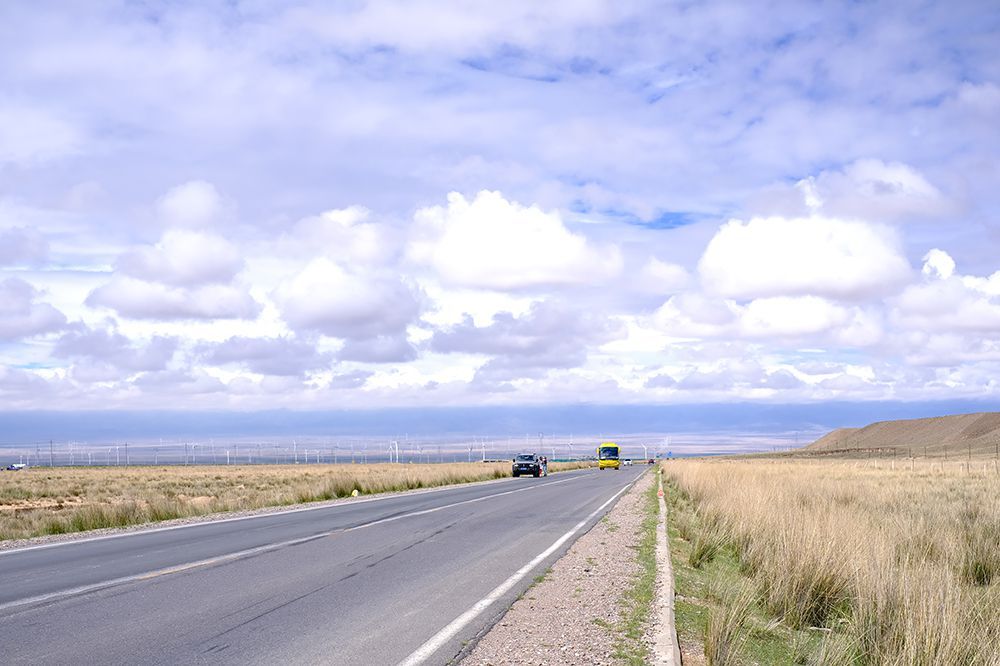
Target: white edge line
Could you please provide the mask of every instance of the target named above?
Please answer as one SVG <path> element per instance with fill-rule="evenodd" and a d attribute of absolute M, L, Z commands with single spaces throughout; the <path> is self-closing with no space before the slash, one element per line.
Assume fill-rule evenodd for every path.
<path fill-rule="evenodd" d="M 33 605 L 105 589 L 119 585 L 186 571 L 195 568 L 217 564 L 300 544 L 342 533 L 358 530 L 404 519 L 428 514 L 462 505 L 483 501 L 511 494 L 533 490 L 572 481 L 583 475 L 573 477 L 551 482 L 541 485 L 533 485 L 457 502 L 380 519 L 347 528 L 341 528 L 281 542 L 256 547 L 192 562 L 101 582 L 45 594 L 0 604 L 0 612 L 24 606 Z"/>
<path fill-rule="evenodd" d="M 464 488 L 482 484 L 506 481 L 510 479 L 493 480 L 449 485 L 433 488 L 398 492 L 383 496 L 357 499 L 347 498 L 340 498 L 333 503 L 324 503 L 320 505 L 288 509 L 281 509 L 253 515 L 202 521 L 147 529 L 133 529 L 127 532 L 72 539 L 57 542 L 4 549 L 0 549 L 0 556 L 30 551 L 54 548 L 89 542 L 130 537 L 168 531 L 198 527 L 213 524 L 218 524 L 257 519 L 282 515 L 352 506 L 360 504 L 395 499 Z M 563 481 L 553 481 L 541 485 L 551 485 Z M 585 476 L 581 474 L 574 477 Z"/>
<path fill-rule="evenodd" d="M 518 570 L 465 612 L 443 628 L 398 664 L 398 666 L 416 666 L 423 663 L 474 619 L 511 589 L 544 560 L 564 544 L 591 520 L 636 482 L 637 478 L 630 482 L 529 562 Z"/>

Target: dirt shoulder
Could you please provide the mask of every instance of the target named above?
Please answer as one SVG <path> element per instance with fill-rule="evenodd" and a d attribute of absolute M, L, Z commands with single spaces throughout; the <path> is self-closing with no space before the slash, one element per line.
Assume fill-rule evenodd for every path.
<path fill-rule="evenodd" d="M 648 496 L 657 476 L 648 472 L 622 497 L 607 515 L 585 534 L 517 601 L 462 662 L 463 666 L 497 666 L 511 664 L 610 664 L 631 663 L 636 655 L 647 652 L 650 640 L 636 624 L 635 614 L 628 611 L 635 605 L 635 586 L 642 579 L 643 568 L 636 558 L 643 536 Z"/>

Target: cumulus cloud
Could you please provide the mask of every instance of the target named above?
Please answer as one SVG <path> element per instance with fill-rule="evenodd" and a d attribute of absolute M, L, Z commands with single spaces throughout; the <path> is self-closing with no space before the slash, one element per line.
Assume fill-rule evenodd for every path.
<path fill-rule="evenodd" d="M 85 300 L 86 304 L 92 307 L 105 307 L 113 310 L 122 316 L 138 319 L 159 319 L 166 320 L 189 319 L 253 319 L 260 313 L 261 305 L 243 288 L 231 285 L 213 284 L 190 288 L 174 287 L 124 276 L 114 276 L 110 282 L 94 289 Z"/>
<path fill-rule="evenodd" d="M 591 349 L 611 340 L 623 337 L 626 329 L 606 316 L 568 307 L 558 302 L 544 301 L 533 304 L 528 312 L 519 317 L 507 312 L 497 313 L 488 326 L 476 326 L 471 317 L 466 316 L 461 323 L 436 331 L 430 342 L 430 349 L 444 353 L 456 352 L 492 355 L 503 358 L 491 362 L 491 368 L 574 367 L 582 363 Z"/>
<path fill-rule="evenodd" d="M 824 213 L 834 217 L 853 218 L 874 221 L 901 221 L 946 213 L 951 207 L 944 195 L 918 171 L 909 165 L 897 162 L 887 163 L 877 159 L 860 159 L 841 169 L 824 171 L 817 176 L 808 180 Z"/>
<path fill-rule="evenodd" d="M 171 189 L 157 201 L 156 210 L 159 218 L 167 227 L 177 227 L 200 228 L 209 226 L 223 219 L 227 213 L 227 205 L 213 184 L 205 181 L 197 180 L 184 183 Z"/>
<path fill-rule="evenodd" d="M 713 337 L 732 328 L 737 321 L 738 307 L 734 302 L 723 299 L 709 297 L 697 292 L 687 292 L 670 297 L 654 314 L 654 322 L 664 331 L 682 337 Z"/>
<path fill-rule="evenodd" d="M 647 388 L 673 388 L 677 386 L 677 381 L 670 375 L 664 373 L 655 375 L 646 380 L 644 386 Z"/>
<path fill-rule="evenodd" d="M 654 321 L 659 328 L 669 334 L 680 337 L 707 338 L 727 338 L 753 340 L 811 339 L 826 340 L 853 347 L 872 346 L 881 339 L 883 330 L 880 318 L 876 311 L 855 306 L 845 306 L 817 296 L 784 296 L 754 299 L 743 305 L 731 300 L 714 298 L 696 293 L 686 293 L 672 297 L 655 312 Z"/>
<path fill-rule="evenodd" d="M 0 266 L 23 265 L 36 265 L 44 262 L 48 254 L 48 243 L 42 234 L 35 229 L 24 227 L 15 227 L 0 230 Z"/>
<path fill-rule="evenodd" d="M 234 336 L 222 342 L 200 345 L 199 351 L 202 361 L 210 365 L 238 364 L 243 365 L 252 372 L 266 375 L 285 376 L 303 376 L 310 371 L 328 368 L 332 362 L 332 354 L 318 351 L 314 343 L 291 337 L 263 338 L 251 338 L 239 336 Z"/>
<path fill-rule="evenodd" d="M 922 270 L 923 275 L 929 277 L 936 277 L 942 279 L 949 279 L 954 273 L 956 266 L 955 262 L 949 254 L 939 249 L 931 249 L 923 258 L 924 264 Z"/>
<path fill-rule="evenodd" d="M 333 389 L 346 389 L 359 388 L 365 385 L 367 380 L 373 373 L 369 371 L 356 370 L 342 373 L 337 373 L 331 376 L 329 381 L 327 387 Z"/>
<path fill-rule="evenodd" d="M 348 262 L 352 265 L 380 266 L 388 264 L 399 247 L 398 234 L 394 234 L 392 230 L 371 220 L 371 212 L 363 206 L 351 206 L 346 208 L 328 210 L 318 215 L 306 217 L 296 223 L 292 231 L 281 238 L 280 248 L 285 254 L 301 256 L 315 256 L 318 252 L 334 261 Z"/>
<path fill-rule="evenodd" d="M 417 289 L 397 276 L 383 273 L 357 274 L 348 271 L 325 256 L 310 261 L 303 270 L 276 290 L 274 296 L 284 318 L 295 330 L 319 332 L 330 336 L 357 340 L 380 336 L 399 336 L 421 311 L 421 297 Z"/>
<path fill-rule="evenodd" d="M 58 358 L 81 359 L 93 359 L 112 367 L 130 371 L 152 371 L 164 369 L 173 357 L 179 343 L 176 337 L 154 336 L 144 344 L 137 344 L 115 330 L 94 329 L 78 324 L 61 336 L 53 348 L 52 355 Z"/>
<path fill-rule="evenodd" d="M 740 309 L 740 328 L 742 333 L 749 337 L 765 338 L 772 337 L 798 337 L 818 334 L 843 325 L 851 317 L 848 309 L 822 298 L 810 296 L 776 297 L 755 299 Z"/>
<path fill-rule="evenodd" d="M 396 335 L 377 335 L 373 337 L 362 339 L 347 339 L 337 355 L 340 360 L 373 363 L 398 363 L 412 361 L 417 357 L 417 350 L 408 340 L 403 333 Z"/>
<path fill-rule="evenodd" d="M 924 277 L 923 283 L 910 285 L 894 300 L 892 314 L 896 322 L 905 329 L 929 331 L 943 331 L 1000 332 L 1000 271 L 986 277 L 957 275 L 955 261 L 944 251 L 936 249 L 927 254 L 922 272 Z"/>
<path fill-rule="evenodd" d="M 653 256 L 643 267 L 641 273 L 641 279 L 637 285 L 644 291 L 662 294 L 673 293 L 688 286 L 692 279 L 686 269 L 676 264 L 661 261 Z"/>
<path fill-rule="evenodd" d="M 213 283 L 227 283 L 242 269 L 243 261 L 240 251 L 227 240 L 215 234 L 179 229 L 167 230 L 156 245 L 137 248 L 123 254 L 115 265 L 118 272 L 143 280 L 184 287 Z"/>
<path fill-rule="evenodd" d="M 53 392 L 53 387 L 50 382 L 34 373 L 24 370 L 0 365 L 0 395 L 5 396 L 4 404 L 8 407 L 23 405 L 32 405 L 32 401 L 49 395 Z"/>
<path fill-rule="evenodd" d="M 719 296 L 742 299 L 771 296 L 815 295 L 841 299 L 864 299 L 892 292 L 902 286 L 910 275 L 910 266 L 900 251 L 898 241 L 893 233 L 885 228 L 858 222 L 815 216 L 806 218 L 754 218 L 747 222 L 733 220 L 722 226 L 709 243 L 698 265 L 702 283 L 707 291 Z"/>
<path fill-rule="evenodd" d="M 143 373 L 131 382 L 134 386 L 154 393 L 164 390 L 179 394 L 192 395 L 223 392 L 226 386 L 222 381 L 200 369 L 182 370 L 177 369 Z"/>
<path fill-rule="evenodd" d="M 32 285 L 18 278 L 9 278 L 0 283 L 0 340 L 14 340 L 25 337 L 58 331 L 66 325 L 66 317 L 51 304 L 38 302 L 41 293 Z"/>
<path fill-rule="evenodd" d="M 415 237 L 409 248 L 409 259 L 419 264 L 430 266 L 444 282 L 456 286 L 502 290 L 577 284 L 598 283 L 618 274 L 622 267 L 622 256 L 616 247 L 598 247 L 582 235 L 570 232 L 557 212 L 546 212 L 535 206 L 526 206 L 507 200 L 498 192 L 480 191 L 472 201 L 457 193 L 448 194 L 448 206 L 436 206 L 420 209 L 415 216 Z"/>

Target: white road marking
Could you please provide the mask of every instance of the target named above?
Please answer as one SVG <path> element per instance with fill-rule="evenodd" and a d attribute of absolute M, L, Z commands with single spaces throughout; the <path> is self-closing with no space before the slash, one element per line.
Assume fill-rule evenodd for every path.
<path fill-rule="evenodd" d="M 150 579 L 165 575 L 184 572 L 196 568 L 218 564 L 305 543 L 338 534 L 362 529 L 404 519 L 428 514 L 454 507 L 487 500 L 503 496 L 569 482 L 585 476 L 579 475 L 543 484 L 533 485 L 460 501 L 435 507 L 375 520 L 355 526 L 327 531 L 299 538 L 252 548 L 180 565 L 50 593 L 0 604 L 0 612 L 23 606 L 33 605 L 105 589 L 122 584 Z"/>
<path fill-rule="evenodd" d="M 636 480 L 632 480 L 616 493 L 548 547 L 461 615 L 455 619 L 399 663 L 398 666 L 416 666 L 423 663 L 432 656 L 453 637 L 486 609 L 498 600 L 543 561 L 562 546 L 596 516 L 630 487 Z"/>
<path fill-rule="evenodd" d="M 0 550 L 0 556 L 44 549 L 48 549 L 95 541 L 132 537 L 147 534 L 241 521 L 258 519 L 282 515 L 352 506 L 366 503 L 382 501 L 458 489 L 477 484 L 489 484 L 497 482 L 491 480 L 483 482 L 473 482 L 469 484 L 449 485 L 428 489 L 405 491 L 384 496 L 356 499 L 342 498 L 334 504 L 324 502 L 320 505 L 289 509 L 281 509 L 265 513 L 214 520 L 208 520 L 163 527 L 133 530 L 120 533 L 80 538 L 63 541 Z M 570 478 L 555 482 L 547 482 L 542 485 L 565 482 Z M 572 478 L 578 478 L 588 474 L 580 474 Z M 504 482 L 510 479 L 499 479 Z"/>

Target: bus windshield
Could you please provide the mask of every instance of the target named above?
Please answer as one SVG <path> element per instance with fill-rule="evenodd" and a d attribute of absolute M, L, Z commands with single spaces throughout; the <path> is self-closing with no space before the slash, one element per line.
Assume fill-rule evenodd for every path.
<path fill-rule="evenodd" d="M 599 459 L 606 460 L 612 459 L 610 460 L 618 459 L 619 455 L 619 447 L 601 447 L 599 451 Z"/>

